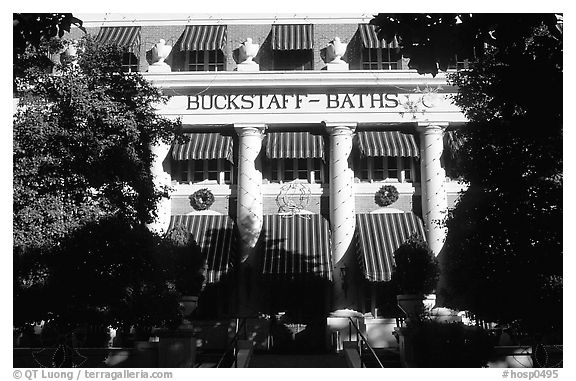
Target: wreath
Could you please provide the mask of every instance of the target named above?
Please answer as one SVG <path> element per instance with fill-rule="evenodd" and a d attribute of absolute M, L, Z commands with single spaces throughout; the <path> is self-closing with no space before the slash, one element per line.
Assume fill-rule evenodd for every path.
<path fill-rule="evenodd" d="M 395 186 L 389 185 L 385 185 L 380 188 L 375 194 L 375 203 L 380 206 L 383 207 L 389 206 L 398 200 L 399 194 Z"/>
<path fill-rule="evenodd" d="M 214 196 L 210 190 L 206 188 L 204 188 L 195 192 L 189 197 L 191 206 L 196 210 L 205 210 L 209 208 L 214 202 Z"/>

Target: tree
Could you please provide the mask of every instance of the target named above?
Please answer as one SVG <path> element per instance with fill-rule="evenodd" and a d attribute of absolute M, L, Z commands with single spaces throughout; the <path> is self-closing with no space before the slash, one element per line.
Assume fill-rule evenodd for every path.
<path fill-rule="evenodd" d="M 124 73 L 121 66 L 123 50 L 115 45 L 101 45 L 87 38 L 79 42 L 78 62 L 72 59 L 60 66 L 56 76 L 32 66 L 24 67 L 23 76 L 17 78 L 19 105 L 13 125 L 13 230 L 15 316 L 19 324 L 42 319 L 58 320 L 64 324 L 105 322 L 109 323 L 120 318 L 127 322 L 147 321 L 151 324 L 170 320 L 170 314 L 176 311 L 172 281 L 156 258 L 160 245 L 159 238 L 145 229 L 144 225 L 154 219 L 157 202 L 168 190 L 155 188 L 150 168 L 154 158 L 150 146 L 160 141 L 170 142 L 180 129 L 180 123 L 163 118 L 156 113 L 155 105 L 168 100 L 138 73 Z M 31 56 L 44 56 L 49 40 L 27 54 Z M 156 300 L 162 313 L 146 310 Z"/>
<path fill-rule="evenodd" d="M 403 53 L 410 58 L 410 67 L 434 75 L 455 61 L 454 57 L 473 61 L 469 69 L 449 75 L 449 81 L 459 88 L 454 100 L 470 121 L 466 127 L 456 133 L 463 143 L 456 153 L 459 172 L 468 186 L 447 218 L 448 234 L 443 255 L 444 296 L 448 306 L 472 311 L 481 318 L 506 323 L 516 323 L 527 333 L 561 332 L 562 325 L 562 29 L 561 16 L 550 14 L 453 14 L 413 15 L 380 14 L 371 22 L 379 27 L 380 36 L 389 40 L 395 36 L 399 39 Z"/>
<path fill-rule="evenodd" d="M 161 140 L 169 143 L 180 125 L 157 115 L 154 105 L 167 99 L 138 73 L 121 73 L 122 50 L 115 45 L 101 46 L 86 38 L 77 65 L 70 63 L 61 67 L 61 75 L 55 76 L 32 70 L 20 82 L 20 106 L 14 118 L 14 245 L 17 250 L 54 244 L 56 240 L 85 222 L 113 215 L 122 217 L 133 224 L 150 222 L 154 217 L 157 199 L 165 195 L 165 190 L 155 189 L 150 168 L 153 158 L 150 146 Z"/>
<path fill-rule="evenodd" d="M 38 65 L 40 60 L 47 64 L 48 58 L 41 55 L 32 54 L 37 51 L 47 42 L 54 38 L 62 38 L 66 32 L 70 32 L 70 28 L 74 25 L 85 32 L 81 21 L 70 13 L 13 13 L 13 73 L 14 77 L 20 77 L 24 75 L 25 68 L 34 64 Z"/>
<path fill-rule="evenodd" d="M 132 326 L 147 330 L 155 326 L 175 327 L 180 323 L 179 294 L 175 288 L 174 276 L 163 263 L 167 242 L 141 225 L 131 226 L 119 217 L 110 217 L 87 223 L 70 233 L 55 246 L 17 257 L 15 278 L 19 280 L 15 289 L 14 322 L 17 327 L 22 327 L 31 322 L 44 320 L 60 333 L 69 333 L 80 327 L 112 327 L 126 331 Z M 31 271 L 24 261 L 32 261 L 44 271 L 36 282 L 26 282 Z"/>
<path fill-rule="evenodd" d="M 15 13 L 13 16 L 13 46 L 14 54 L 17 55 L 24 53 L 25 49 L 30 46 L 38 48 L 42 43 L 54 37 L 62 38 L 65 32 L 69 32 L 72 25 L 80 28 L 85 31 L 82 26 L 83 22 L 69 13 Z"/>

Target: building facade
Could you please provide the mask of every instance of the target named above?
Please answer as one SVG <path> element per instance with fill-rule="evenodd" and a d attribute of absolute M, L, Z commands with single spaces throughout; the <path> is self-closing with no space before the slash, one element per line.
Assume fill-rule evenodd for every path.
<path fill-rule="evenodd" d="M 445 74 L 423 76 L 408 68 L 408 60 L 400 55 L 396 44 L 378 40 L 369 15 L 299 16 L 266 15 L 233 17 L 204 15 L 131 19 L 112 14 L 103 19 L 84 17 L 86 30 L 100 40 L 125 46 L 125 70 L 138 71 L 171 98 L 157 109 L 160 115 L 181 119 L 186 139 L 154 147 L 156 161 L 152 167 L 158 185 L 171 186 L 171 196 L 160 204 L 157 222 L 151 227 L 162 233 L 178 225 L 185 225 L 207 258 L 206 287 L 197 313 L 209 316 L 245 316 L 286 311 L 296 322 L 325 317 L 336 310 L 351 309 L 359 312 L 393 316 L 397 311 L 381 299 L 392 272 L 394 251 L 413 233 L 425 238 L 436 255 L 441 252 L 446 230 L 438 223 L 455 202 L 462 185 L 445 174 L 449 160 L 444 148 L 451 132 L 467 122 L 462 112 L 449 101 L 455 89 L 447 84 Z M 395 202 L 386 206 L 377 205 L 376 193 L 385 186 L 399 195 Z M 212 194 L 213 202 L 207 209 L 201 202 Z M 466 64 L 454 60 L 454 70 Z"/>

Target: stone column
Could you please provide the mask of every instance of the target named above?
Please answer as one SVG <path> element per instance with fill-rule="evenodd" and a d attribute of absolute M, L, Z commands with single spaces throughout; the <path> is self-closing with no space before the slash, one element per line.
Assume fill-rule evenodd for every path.
<path fill-rule="evenodd" d="M 258 159 L 262 146 L 263 135 L 265 128 L 265 124 L 235 124 L 235 129 L 239 137 L 238 160 L 237 215 L 237 223 L 242 243 L 242 249 L 243 256 L 242 261 L 244 261 L 256 244 L 261 233 L 263 221 L 262 179 L 261 164 Z"/>
<path fill-rule="evenodd" d="M 151 148 L 154 158 L 151 168 L 151 172 L 153 176 L 155 188 L 160 191 L 163 187 L 170 187 L 171 183 L 170 168 L 169 160 L 166 160 L 171 146 L 161 141 L 151 146 Z M 166 232 L 170 223 L 171 209 L 171 202 L 169 197 L 164 197 L 158 201 L 157 208 L 157 216 L 154 222 L 148 225 L 148 228 L 152 231 L 162 234 Z"/>
<path fill-rule="evenodd" d="M 330 190 L 329 195 L 331 234 L 332 232 L 332 258 L 334 266 L 338 266 L 338 262 L 341 260 L 348 249 L 353 238 L 356 224 L 354 191 L 353 186 L 354 173 L 348 161 L 352 147 L 352 135 L 356 127 L 356 123 L 331 123 L 326 122 L 325 125 L 330 137 L 330 149 L 329 166 Z"/>
<path fill-rule="evenodd" d="M 422 200 L 422 209 L 423 217 L 428 243 L 432 251 L 438 256 L 443 246 L 446 236 L 446 228 L 444 224 L 444 220 L 447 212 L 447 197 L 445 183 L 445 172 L 441 165 L 440 159 L 443 151 L 443 132 L 449 123 L 419 123 L 417 129 L 420 134 L 421 156 L 421 178 Z"/>

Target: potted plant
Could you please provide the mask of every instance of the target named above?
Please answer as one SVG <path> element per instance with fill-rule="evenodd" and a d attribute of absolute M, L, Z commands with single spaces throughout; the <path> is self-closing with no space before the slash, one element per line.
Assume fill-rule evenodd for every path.
<path fill-rule="evenodd" d="M 181 295 L 181 299 L 180 303 L 185 325 L 189 324 L 188 318 L 197 307 L 198 297 L 204 285 L 204 278 L 205 259 L 202 254 L 200 249 L 185 226 L 178 225 L 169 231 L 166 237 L 165 243 L 167 247 L 167 255 L 169 262 L 169 268 L 173 279 L 175 288 Z"/>
<path fill-rule="evenodd" d="M 435 290 L 439 277 L 439 266 L 436 258 L 425 242 L 419 236 L 412 236 L 395 251 L 394 255 L 395 265 L 392 275 L 392 282 L 396 289 L 398 305 L 406 314 L 409 319 L 417 318 L 423 314 L 426 310 L 430 310 L 435 305 Z"/>

